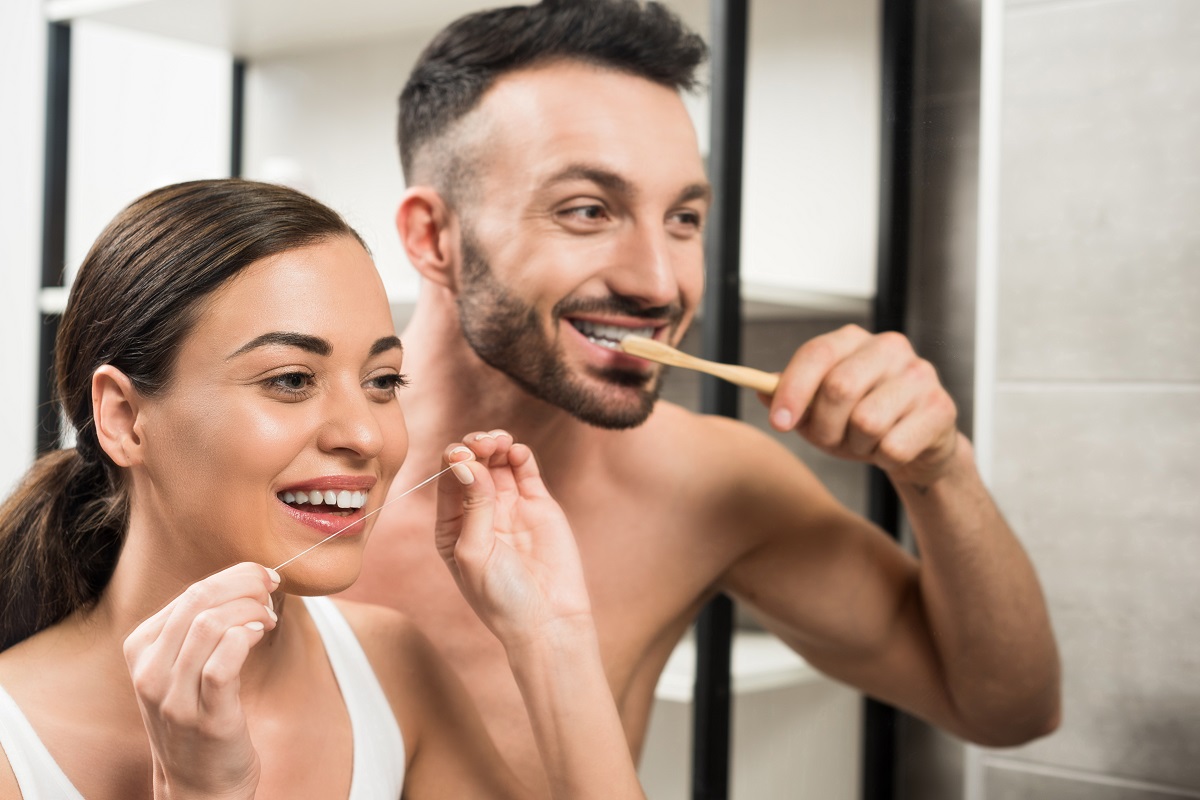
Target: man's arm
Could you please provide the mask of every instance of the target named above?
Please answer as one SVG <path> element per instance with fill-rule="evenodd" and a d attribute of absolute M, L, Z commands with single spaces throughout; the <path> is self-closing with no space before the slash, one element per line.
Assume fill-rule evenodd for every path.
<path fill-rule="evenodd" d="M 996 746 L 1017 744 L 1053 731 L 1059 720 L 1059 666 L 1056 646 L 1040 586 L 1027 556 L 988 494 L 976 469 L 971 444 L 956 430 L 954 406 L 929 365 L 914 355 L 906 340 L 895 335 L 874 336 L 850 327 L 803 346 L 785 372 L 771 406 L 773 424 L 782 429 L 793 428 L 822 449 L 837 456 L 875 463 L 887 472 L 907 510 L 921 558 L 913 559 L 873 525 L 840 507 L 802 466 L 776 452 L 769 467 L 756 454 L 754 502 L 736 501 L 731 512 L 762 538 L 725 575 L 724 586 L 761 611 L 767 624 L 821 670 L 974 742 Z"/>

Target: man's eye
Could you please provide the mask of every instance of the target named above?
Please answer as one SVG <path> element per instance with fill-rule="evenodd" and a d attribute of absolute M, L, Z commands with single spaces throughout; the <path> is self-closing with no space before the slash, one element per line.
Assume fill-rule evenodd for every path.
<path fill-rule="evenodd" d="M 702 217 L 698 212 L 688 211 L 682 211 L 674 215 L 675 219 L 684 225 L 698 229 L 702 227 Z"/>
<path fill-rule="evenodd" d="M 607 214 L 606 209 L 601 205 L 593 204 L 571 207 L 560 212 L 562 215 L 588 221 L 598 221 L 607 218 Z"/>

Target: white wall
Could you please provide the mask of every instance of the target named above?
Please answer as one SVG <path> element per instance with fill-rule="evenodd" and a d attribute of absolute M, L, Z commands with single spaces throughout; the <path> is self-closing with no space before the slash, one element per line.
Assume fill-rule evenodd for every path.
<path fill-rule="evenodd" d="M 72 39 L 71 135 L 69 148 L 67 269 L 72 275 L 101 230 L 121 208 L 146 191 L 170 183 L 191 179 L 228 177 L 229 169 L 231 58 L 222 51 L 83 21 L 73 24 Z"/>
<path fill-rule="evenodd" d="M 0 492 L 7 493 L 31 461 L 35 448 L 35 425 L 37 350 L 35 346 L 38 323 L 36 302 L 40 271 L 42 135 L 44 124 L 45 27 L 37 0 L 4 0 L 0 6 L 0 109 L 4 120 L 0 128 L 0 266 L 4 280 L 4 291 L 0 293 L 0 340 L 6 345 L 6 385 L 0 393 L 0 419 L 5 420 L 0 430 Z"/>

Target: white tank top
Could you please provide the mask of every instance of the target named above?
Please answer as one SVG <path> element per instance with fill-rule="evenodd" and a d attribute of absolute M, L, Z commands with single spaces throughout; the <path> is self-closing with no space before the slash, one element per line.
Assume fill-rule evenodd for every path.
<path fill-rule="evenodd" d="M 405 751 L 401 732 L 386 696 L 349 624 L 329 598 L 303 598 L 322 640 L 350 718 L 353 742 L 352 781 L 348 800 L 400 800 L 405 767 Z M 0 744 L 12 768 L 24 800 L 84 800 L 51 755 L 24 714 L 6 691 L 0 685 Z"/>

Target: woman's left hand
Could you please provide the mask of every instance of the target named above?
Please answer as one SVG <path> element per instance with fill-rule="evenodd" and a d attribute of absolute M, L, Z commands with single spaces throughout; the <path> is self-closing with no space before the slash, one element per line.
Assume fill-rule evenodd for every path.
<path fill-rule="evenodd" d="M 585 621 L 590 625 L 591 608 L 573 533 L 561 508 L 545 488 L 531 450 L 503 431 L 469 434 L 461 443 L 446 447 L 445 460 L 454 466 L 454 474 L 440 478 L 436 538 L 438 550 L 472 608 L 506 646 L 520 643 L 550 632 L 556 623 Z"/>

